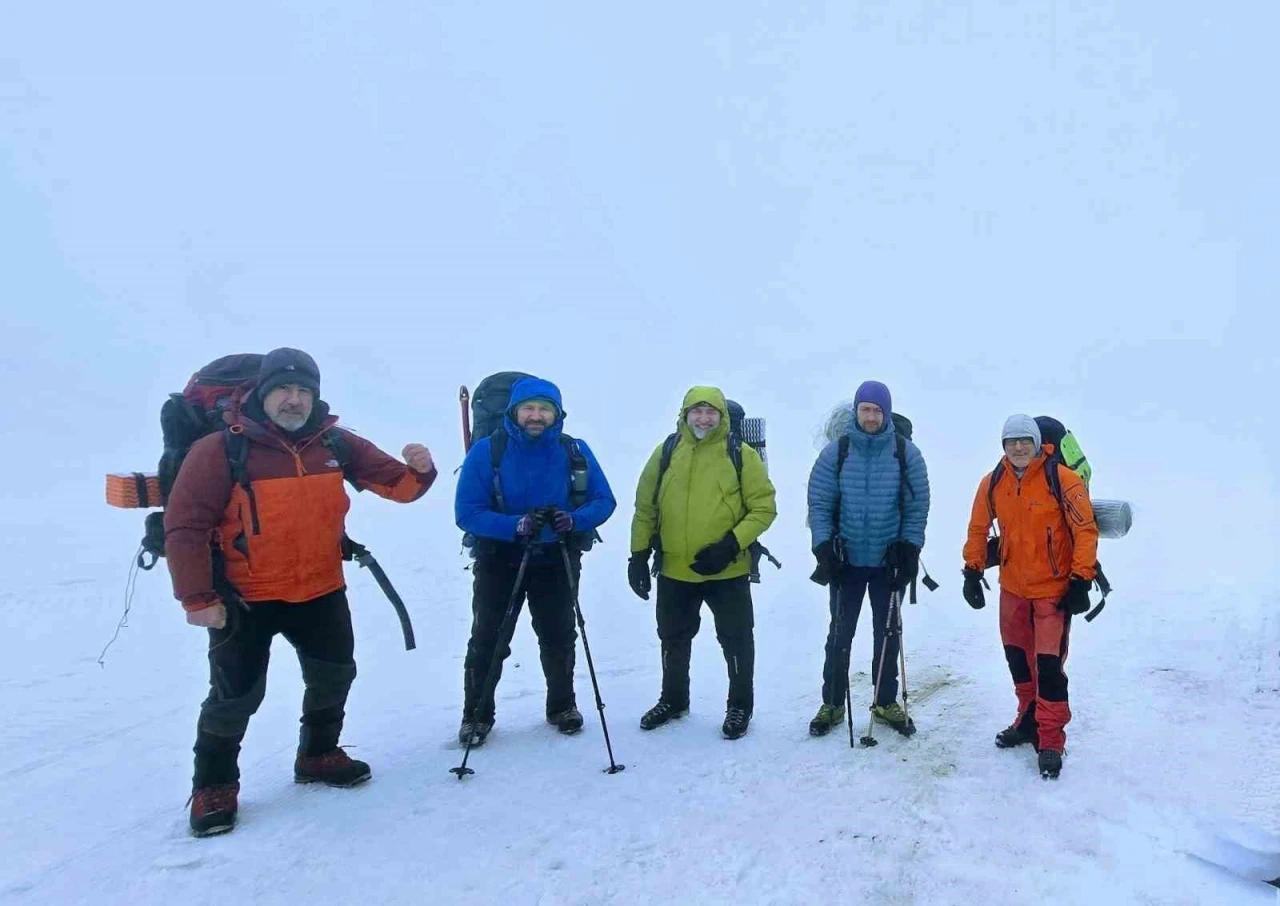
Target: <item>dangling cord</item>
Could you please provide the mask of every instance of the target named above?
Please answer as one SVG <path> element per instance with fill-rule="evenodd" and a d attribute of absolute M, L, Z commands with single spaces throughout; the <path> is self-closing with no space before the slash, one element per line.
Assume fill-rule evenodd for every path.
<path fill-rule="evenodd" d="M 122 629 L 128 626 L 128 619 L 138 576 L 143 548 L 140 546 L 131 566 L 126 584 L 124 610 L 113 635 L 101 652 L 97 661 L 100 666 L 105 668 L 105 656 L 109 648 L 114 644 Z"/>

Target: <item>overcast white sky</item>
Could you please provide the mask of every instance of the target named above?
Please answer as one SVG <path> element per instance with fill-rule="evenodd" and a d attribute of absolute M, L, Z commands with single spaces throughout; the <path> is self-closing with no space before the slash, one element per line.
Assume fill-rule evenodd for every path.
<path fill-rule="evenodd" d="M 158 452 L 158 403 L 197 366 L 221 353 L 297 344 L 318 357 L 335 411 L 388 449 L 423 439 L 450 469 L 459 461 L 456 385 L 508 367 L 535 371 L 562 384 L 573 430 L 590 440 L 626 500 L 646 454 L 663 436 L 688 384 L 713 381 L 768 421 L 784 517 L 773 531 L 804 552 L 802 485 L 814 452 L 810 434 L 829 406 L 869 376 L 889 383 L 936 475 L 932 559 L 951 572 L 973 486 L 998 455 L 998 425 L 1010 411 L 1055 412 L 1077 430 L 1099 473 L 1095 493 L 1139 502 L 1147 566 L 1213 582 L 1204 569 L 1267 573 L 1276 538 L 1274 429 L 1277 169 L 1272 45 L 1280 18 L 1275 4 L 934 2 L 649 4 L 629 11 L 584 4 L 354 3 L 296 1 L 191 7 L 168 4 L 8 4 L 0 18 L 0 330 L 5 340 L 1 465 L 23 479 L 7 490 L 10 523 L 54 521 L 82 499 L 100 519 L 102 472 L 152 466 Z"/>

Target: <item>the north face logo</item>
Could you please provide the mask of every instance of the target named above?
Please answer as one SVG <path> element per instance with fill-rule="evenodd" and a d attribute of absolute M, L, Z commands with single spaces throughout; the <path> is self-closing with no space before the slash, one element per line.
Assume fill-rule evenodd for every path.
<path fill-rule="evenodd" d="M 335 459 L 331 459 L 324 463 L 325 467 L 332 468 L 336 468 L 340 467 L 340 463 Z"/>

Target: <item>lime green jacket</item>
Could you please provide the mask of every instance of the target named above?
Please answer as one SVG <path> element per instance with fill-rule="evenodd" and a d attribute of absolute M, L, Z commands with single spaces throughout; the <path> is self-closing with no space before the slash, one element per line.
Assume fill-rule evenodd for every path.
<path fill-rule="evenodd" d="M 685 396 L 677 426 L 679 439 L 653 505 L 663 445 L 659 444 L 644 467 L 637 489 L 631 537 L 632 552 L 648 551 L 657 535 L 662 553 L 662 575 L 687 583 L 727 579 L 747 575 L 751 561 L 747 549 L 776 519 L 775 491 L 758 453 L 744 442 L 741 447 L 742 461 L 741 483 L 728 451 L 729 418 L 724 394 L 714 387 L 693 387 Z M 742 552 L 722 573 L 705 577 L 690 569 L 697 551 L 732 531 Z M 719 425 L 699 441 L 686 422 L 687 411 L 702 400 L 716 407 L 722 413 Z"/>

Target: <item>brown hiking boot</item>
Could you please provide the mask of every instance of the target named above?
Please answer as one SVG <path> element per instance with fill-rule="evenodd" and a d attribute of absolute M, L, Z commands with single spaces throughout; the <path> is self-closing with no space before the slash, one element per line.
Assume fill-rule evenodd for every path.
<path fill-rule="evenodd" d="M 230 831 L 235 826 L 238 807 L 239 782 L 223 784 L 215 784 L 194 789 L 190 799 L 190 827 L 194 836 L 201 837 L 216 835 Z"/>
<path fill-rule="evenodd" d="M 309 756 L 299 754 L 295 762 L 295 782 L 300 783 L 322 782 L 329 786 L 340 787 L 351 787 L 368 780 L 372 774 L 368 763 L 350 758 L 343 749 L 339 747 L 321 755 Z"/>

